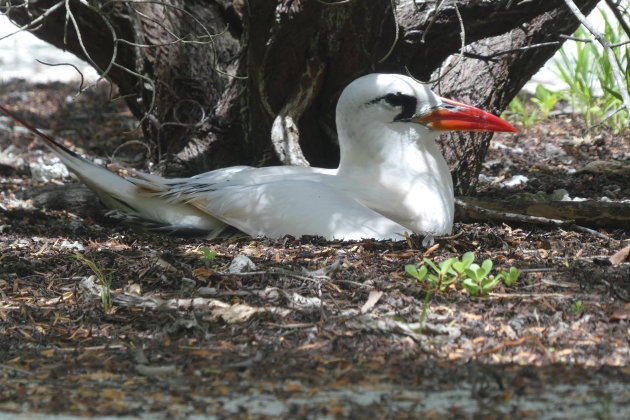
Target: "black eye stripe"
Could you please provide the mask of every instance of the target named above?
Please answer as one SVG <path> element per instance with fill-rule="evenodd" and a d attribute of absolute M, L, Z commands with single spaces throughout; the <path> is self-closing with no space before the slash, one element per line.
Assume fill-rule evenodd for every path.
<path fill-rule="evenodd" d="M 381 97 L 377 98 L 369 103 L 377 103 L 381 101 L 385 101 L 386 102 L 393 107 L 401 107 L 402 109 L 401 113 L 397 115 L 394 121 L 403 121 L 408 120 L 414 116 L 416 111 L 417 103 L 417 99 L 415 96 L 404 94 L 401 92 L 394 93 L 390 93 Z"/>

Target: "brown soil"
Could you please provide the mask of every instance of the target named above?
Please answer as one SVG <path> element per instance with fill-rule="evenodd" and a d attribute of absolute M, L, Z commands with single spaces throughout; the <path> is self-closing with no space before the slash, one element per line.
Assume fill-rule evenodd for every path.
<path fill-rule="evenodd" d="M 7 413 L 36 412 L 71 415 L 158 415 L 165 418 L 201 415 L 243 418 L 287 417 L 296 418 L 460 418 L 464 417 L 629 418 L 630 262 L 612 265 L 608 257 L 630 243 L 628 230 L 599 231 L 603 236 L 533 225 L 457 224 L 454 238 L 440 239 L 428 250 L 406 242 L 332 243 L 310 238 L 274 240 L 244 238 L 228 241 L 177 238 L 142 232 L 106 218 L 93 196 L 70 180 L 36 183 L 30 179 L 29 162 L 53 158 L 40 142 L 0 117 L 0 234 L 0 411 Z M 495 137 L 487 159 L 485 175 L 503 177 L 479 186 L 482 194 L 499 198 L 515 191 L 500 187 L 500 181 L 521 173 L 530 179 L 520 191 L 535 194 L 565 188 L 571 197 L 630 200 L 629 178 L 609 173 L 575 172 L 594 159 L 620 163 L 630 158 L 629 132 L 584 134 L 578 118 L 567 116 L 538 123 L 535 130 Z M 77 151 L 93 157 L 107 155 L 132 138 L 133 119 L 121 104 L 108 102 L 106 89 L 93 89 L 70 102 L 73 87 L 61 84 L 35 86 L 16 81 L 0 87 L 0 100 Z M 404 265 L 420 263 L 425 256 L 437 261 L 474 250 L 478 261 L 489 257 L 498 268 L 522 268 L 524 275 L 512 288 L 500 284 L 488 297 L 472 298 L 463 290 L 453 289 L 432 294 L 422 334 L 417 329 L 427 288 L 406 275 Z M 70 257 L 80 253 L 111 279 L 113 307 L 105 310 L 86 261 Z M 231 275 L 227 269 L 237 256 L 246 256 L 257 266 Z M 214 260 L 203 259 L 202 247 L 217 251 Z"/>

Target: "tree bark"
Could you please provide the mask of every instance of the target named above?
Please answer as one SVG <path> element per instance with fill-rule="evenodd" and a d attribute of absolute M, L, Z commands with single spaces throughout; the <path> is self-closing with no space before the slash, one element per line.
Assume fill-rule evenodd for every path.
<path fill-rule="evenodd" d="M 0 1 L 10 19 L 21 25 L 28 25 L 56 4 L 57 9 L 36 24 L 32 31 L 40 38 L 91 62 L 116 85 L 132 111 L 141 121 L 146 140 L 152 145 L 154 161 L 160 161 L 163 174 L 185 175 L 236 164 L 264 165 L 285 162 L 334 167 L 338 162 L 334 116 L 335 103 L 344 86 L 358 76 L 371 72 L 409 72 L 419 80 L 429 80 L 461 46 L 460 25 L 454 1 L 446 0 L 436 12 L 436 2 L 417 4 L 401 0 L 393 11 L 392 2 L 380 0 L 358 0 L 343 2 L 304 0 L 253 1 L 241 0 L 170 0 L 164 4 L 69 0 L 69 12 L 62 1 L 48 0 L 30 1 Z M 440 93 L 499 112 L 561 44 L 560 34 L 570 34 L 579 25 L 561 0 L 535 0 L 521 3 L 511 0 L 475 1 L 458 2 L 457 6 L 465 28 L 466 57 L 436 85 Z M 453 136 L 442 141 L 446 156 L 453 166 L 459 192 L 471 192 L 491 136 L 477 133 Z M 598 0 L 581 0 L 576 2 L 587 14 Z M 541 42 L 558 42 L 545 48 L 517 49 Z M 491 53 L 516 49 L 509 54 L 487 57 Z"/>

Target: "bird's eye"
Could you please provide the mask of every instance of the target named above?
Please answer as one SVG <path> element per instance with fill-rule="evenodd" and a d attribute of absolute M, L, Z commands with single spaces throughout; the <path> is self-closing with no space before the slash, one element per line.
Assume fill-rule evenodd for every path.
<path fill-rule="evenodd" d="M 398 93 L 391 93 L 384 96 L 383 99 L 390 105 L 394 107 L 404 106 L 404 104 L 410 97 L 407 95 L 402 94 L 401 92 L 396 92 Z"/>
<path fill-rule="evenodd" d="M 414 96 L 401 93 L 400 91 L 396 93 L 392 93 L 385 95 L 382 99 L 390 105 L 394 107 L 398 107 L 403 108 L 401 112 L 395 119 L 395 121 L 404 121 L 410 119 L 415 114 L 417 105 L 417 100 Z"/>

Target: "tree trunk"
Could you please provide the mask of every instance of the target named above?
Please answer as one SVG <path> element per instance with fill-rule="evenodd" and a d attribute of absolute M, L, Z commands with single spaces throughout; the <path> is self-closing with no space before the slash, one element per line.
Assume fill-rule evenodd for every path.
<path fill-rule="evenodd" d="M 436 12 L 436 2 L 417 4 L 401 0 L 394 11 L 390 0 L 357 0 L 346 2 L 303 0 L 252 1 L 242 0 L 176 0 L 144 3 L 71 0 L 67 11 L 64 2 L 45 0 L 23 4 L 23 0 L 1 1 L 12 21 L 24 25 L 34 22 L 34 34 L 58 47 L 89 61 L 117 86 L 134 114 L 141 120 L 145 137 L 155 151 L 153 158 L 167 175 L 185 175 L 236 164 L 261 165 L 287 163 L 334 167 L 338 162 L 334 116 L 335 103 L 343 87 L 356 77 L 371 72 L 407 72 L 421 80 L 429 80 L 461 46 L 460 25 L 454 1 L 446 0 Z M 537 0 L 526 2 L 497 0 L 459 2 L 457 6 L 465 28 L 466 56 L 438 84 L 439 93 L 499 112 L 561 44 L 560 34 L 571 34 L 579 25 L 561 0 Z M 487 134 L 460 134 L 442 140 L 446 155 L 454 169 L 459 192 L 469 192 L 474 185 L 490 138 Z M 575 1 L 587 13 L 594 7 L 598 0 Z M 518 50 L 539 42 L 557 42 L 546 47 Z M 489 57 L 492 53 L 510 50 L 515 52 Z"/>

